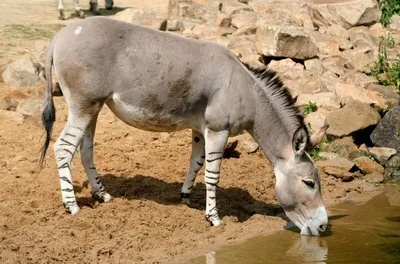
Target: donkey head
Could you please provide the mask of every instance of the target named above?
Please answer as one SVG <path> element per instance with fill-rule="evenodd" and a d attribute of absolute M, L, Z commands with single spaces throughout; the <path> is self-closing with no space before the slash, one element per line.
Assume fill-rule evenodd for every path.
<path fill-rule="evenodd" d="M 321 194 L 320 185 L 320 178 L 317 166 L 306 151 L 307 147 L 313 147 L 319 143 L 328 127 L 326 126 L 310 137 L 309 143 L 307 133 L 304 127 L 299 128 L 293 135 L 290 158 L 283 160 L 277 163 L 274 169 L 276 177 L 276 184 L 275 188 L 277 200 L 284 209 L 286 214 L 295 225 L 301 229 L 301 234 L 306 235 L 313 235 L 317 236 L 322 232 L 326 230 L 328 223 L 328 218 Z"/>

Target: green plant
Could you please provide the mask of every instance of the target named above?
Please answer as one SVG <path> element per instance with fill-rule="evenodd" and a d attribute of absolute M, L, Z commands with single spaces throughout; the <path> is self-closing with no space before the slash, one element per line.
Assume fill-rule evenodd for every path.
<path fill-rule="evenodd" d="M 395 44 L 395 40 L 389 35 L 381 40 L 379 44 L 378 56 L 378 60 L 372 65 L 370 65 L 370 71 L 371 71 L 370 75 L 376 78 L 381 84 L 389 86 L 393 86 L 396 91 L 400 93 L 400 57 L 393 59 L 389 59 L 387 49 L 393 48 Z"/>
<path fill-rule="evenodd" d="M 381 10 L 381 22 L 383 26 L 387 27 L 390 23 L 392 16 L 396 14 L 400 14 L 400 1 L 398 0 L 377 0 L 379 9 Z"/>
<path fill-rule="evenodd" d="M 312 112 L 315 112 L 317 110 L 317 106 L 316 103 L 311 102 L 310 100 L 308 104 L 304 106 L 303 110 L 303 114 L 306 115 Z"/>

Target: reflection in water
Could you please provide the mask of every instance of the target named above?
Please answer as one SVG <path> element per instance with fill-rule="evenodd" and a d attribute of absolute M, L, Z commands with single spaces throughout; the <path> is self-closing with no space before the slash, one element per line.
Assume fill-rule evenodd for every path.
<path fill-rule="evenodd" d="M 286 251 L 286 256 L 297 260 L 303 263 L 307 262 L 318 263 L 326 263 L 325 260 L 327 259 L 328 251 L 328 246 L 327 241 L 322 238 L 305 236 L 300 236 L 298 240 Z"/>
<path fill-rule="evenodd" d="M 271 235 L 260 237 L 255 237 L 239 245 L 226 246 L 215 252 L 210 253 L 205 256 L 192 260 L 191 263 L 224 264 L 244 263 L 248 264 L 275 263 L 372 263 L 400 263 L 400 225 L 398 221 L 400 202 L 400 185 L 395 186 L 387 186 L 384 192 L 369 200 L 353 200 L 329 208 L 332 214 L 329 218 L 332 226 L 329 233 L 321 237 L 313 237 L 301 236 L 291 228 L 286 227 L 290 230 L 279 231 Z"/>

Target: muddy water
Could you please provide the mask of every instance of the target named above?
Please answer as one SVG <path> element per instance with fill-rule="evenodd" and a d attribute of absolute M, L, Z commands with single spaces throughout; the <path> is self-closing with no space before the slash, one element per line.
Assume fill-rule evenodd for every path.
<path fill-rule="evenodd" d="M 219 251 L 210 253 L 191 262 L 196 263 L 219 264 L 244 263 L 249 264 L 254 263 L 400 263 L 400 185 L 385 186 L 383 191 L 368 200 L 364 197 L 350 200 L 342 204 L 329 207 L 331 227 L 329 233 L 322 237 L 310 237 L 300 236 L 294 228 L 277 232 L 271 235 L 252 238 L 243 244 L 223 247 Z"/>

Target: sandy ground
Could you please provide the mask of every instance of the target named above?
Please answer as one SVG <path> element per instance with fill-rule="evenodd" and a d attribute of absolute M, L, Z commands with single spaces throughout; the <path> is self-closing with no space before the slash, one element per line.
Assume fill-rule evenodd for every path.
<path fill-rule="evenodd" d="M 286 223 L 285 215 L 274 198 L 274 179 L 271 167 L 261 152 L 250 154 L 239 148 L 235 156 L 223 160 L 220 187 L 217 194 L 219 211 L 226 223 L 225 227 L 211 228 L 204 218 L 205 195 L 204 175 L 201 171 L 193 191 L 193 206 L 180 205 L 180 188 L 185 176 L 190 154 L 190 131 L 171 133 L 151 133 L 131 128 L 116 119 L 108 109 L 103 110 L 99 119 L 95 143 L 95 162 L 103 182 L 108 190 L 115 198 L 111 203 L 99 204 L 92 199 L 85 174 L 77 156 L 73 163 L 73 182 L 82 211 L 78 216 L 71 216 L 63 211 L 58 178 L 53 152 L 49 151 L 46 165 L 41 169 L 38 164 L 39 151 L 45 136 L 38 117 L 27 118 L 23 124 L 9 119 L 0 119 L 0 263 L 52 263 L 61 261 L 67 263 L 135 263 L 139 262 L 154 263 L 169 261 L 173 263 L 182 255 L 195 256 L 204 250 L 218 245 L 242 241 L 247 238 L 273 230 L 281 229 Z M 52 25 L 74 22 L 75 18 L 65 21 L 57 21 L 56 1 L 36 0 L 24 7 L 17 5 L 28 1 L 20 0 L 2 0 L 0 6 L 3 14 L 0 18 L 0 28 L 4 29 L 7 25 L 24 24 L 39 24 Z M 348 183 L 322 176 L 322 189 L 327 204 L 338 202 L 349 194 L 360 193 L 371 187 L 358 180 Z M 24 40 L 9 34 L 0 34 L 0 62 L 4 63 L 24 53 L 33 51 L 46 40 Z M 67 111 L 63 98 L 55 98 L 57 118 L 50 150 L 66 121 Z M 34 87 L 20 89 L 40 98 L 44 90 L 44 83 Z M 13 89 L 0 81 L 0 99 Z M 69 2 L 69 8 L 73 13 L 73 5 Z M 240 137 L 250 137 L 246 134 Z"/>

